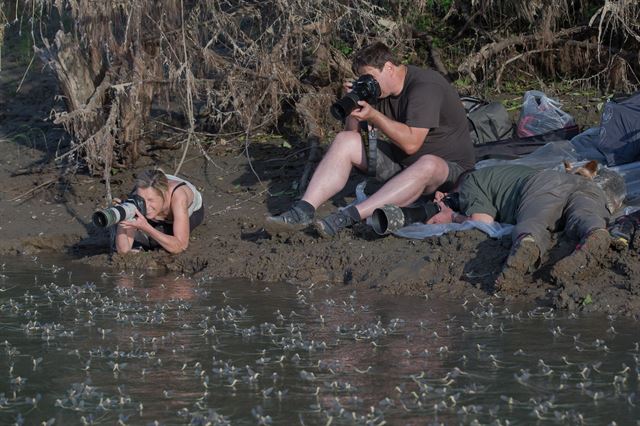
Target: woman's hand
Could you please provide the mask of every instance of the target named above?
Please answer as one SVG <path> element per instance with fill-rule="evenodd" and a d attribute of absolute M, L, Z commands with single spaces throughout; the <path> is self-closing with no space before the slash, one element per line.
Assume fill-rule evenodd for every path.
<path fill-rule="evenodd" d="M 140 213 L 138 209 L 135 209 L 135 215 L 134 219 L 121 221 L 118 225 L 121 228 L 125 230 L 132 229 L 136 229 L 145 232 L 147 232 L 151 227 L 147 220 L 145 216 Z"/>

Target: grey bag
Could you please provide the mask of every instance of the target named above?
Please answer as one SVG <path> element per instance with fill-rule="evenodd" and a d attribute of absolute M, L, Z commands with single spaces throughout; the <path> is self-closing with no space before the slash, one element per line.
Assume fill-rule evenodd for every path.
<path fill-rule="evenodd" d="M 512 137 L 514 126 L 505 107 L 499 102 L 488 102 L 481 99 L 470 97 L 462 97 L 461 100 L 466 111 L 469 124 L 469 128 L 472 141 L 474 145 L 481 145 L 490 142 L 508 139 Z"/>

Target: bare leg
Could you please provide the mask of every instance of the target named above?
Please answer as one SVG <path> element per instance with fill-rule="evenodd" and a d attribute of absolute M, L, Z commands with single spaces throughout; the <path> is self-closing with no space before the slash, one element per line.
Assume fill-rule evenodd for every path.
<path fill-rule="evenodd" d="M 369 217 L 375 209 L 383 206 L 386 204 L 394 204 L 402 207 L 410 204 L 417 199 L 425 192 L 430 193 L 435 192 L 436 189 L 446 181 L 449 171 L 447 163 L 441 158 L 433 155 L 425 155 L 420 158 L 413 164 L 395 176 L 370 197 L 356 206 L 362 219 Z"/>
<path fill-rule="evenodd" d="M 343 189 L 348 180 L 352 167 L 357 167 L 362 170 L 366 170 L 367 164 L 360 134 L 355 131 L 343 131 L 338 134 L 332 143 L 329 149 L 316 169 L 302 199 L 317 208 L 326 201 Z"/>

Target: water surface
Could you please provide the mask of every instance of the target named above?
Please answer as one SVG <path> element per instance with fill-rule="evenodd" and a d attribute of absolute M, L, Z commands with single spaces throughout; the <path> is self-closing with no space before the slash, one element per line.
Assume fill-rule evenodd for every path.
<path fill-rule="evenodd" d="M 520 309 L 501 305 L 499 300 L 480 294 L 473 299 L 449 302 L 423 297 L 389 297 L 358 286 L 328 286 L 321 283 L 266 283 L 105 272 L 53 257 L 0 257 L 0 424 L 271 424 L 530 424 L 534 422 L 568 424 L 638 424 L 640 341 L 637 321 L 624 317 L 559 313 L 549 309 Z"/>

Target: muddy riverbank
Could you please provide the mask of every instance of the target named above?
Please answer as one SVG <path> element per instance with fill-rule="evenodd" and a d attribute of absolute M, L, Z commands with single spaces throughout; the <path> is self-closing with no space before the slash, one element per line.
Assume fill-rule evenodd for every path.
<path fill-rule="evenodd" d="M 254 280 L 330 283 L 418 297 L 445 295 L 461 301 L 477 293 L 564 309 L 630 313 L 640 313 L 640 258 L 636 249 L 620 251 L 611 250 L 592 273 L 559 285 L 551 280 L 550 269 L 557 259 L 571 252 L 575 244 L 561 236 L 536 273 L 524 277 L 506 293 L 495 293 L 493 283 L 509 250 L 510 239 L 494 240 L 478 231 L 459 232 L 418 241 L 392 237 L 381 238 L 363 224 L 333 239 L 321 239 L 311 233 L 301 233 L 287 237 L 271 237 L 261 228 L 266 214 L 284 211 L 297 195 L 295 185 L 302 174 L 308 157 L 307 145 L 272 137 L 252 139 L 246 154 L 237 142 L 208 149 L 209 161 L 194 148 L 188 152 L 180 174 L 202 189 L 206 210 L 205 223 L 194 231 L 188 252 L 175 256 L 158 252 L 120 256 L 110 254 L 108 233 L 93 226 L 90 219 L 95 208 L 105 205 L 105 183 L 80 171 L 74 174 L 64 173 L 65 132 L 50 122 L 50 111 L 61 108 L 60 101 L 44 94 L 56 91 L 55 82 L 45 74 L 28 73 L 23 82 L 24 66 L 6 59 L 0 78 L 0 140 L 4 149 L 0 165 L 0 253 L 30 254 L 46 251 L 65 252 L 82 262 L 117 269 L 165 270 L 199 276 L 248 278 Z M 179 151 L 152 152 L 133 170 L 116 172 L 111 181 L 114 197 L 129 193 L 135 172 L 157 164 L 169 173 L 175 169 L 181 155 Z M 597 99 L 591 95 L 572 94 L 563 97 L 564 105 L 584 128 L 598 123 Z M 351 201 L 353 186 L 321 207 L 319 214 L 324 214 Z M 519 95 L 500 95 L 510 106 Z M 355 184 L 362 178 L 354 174 L 351 183 Z"/>
<path fill-rule="evenodd" d="M 338 286 L 352 286 L 392 294 L 414 295 L 418 297 L 445 295 L 462 301 L 473 294 L 494 295 L 512 300 L 573 310 L 578 309 L 632 314 L 640 312 L 640 259 L 636 250 L 610 251 L 590 275 L 558 285 L 551 278 L 550 269 L 557 259 L 569 253 L 575 244 L 560 235 L 538 272 L 524 277 L 505 293 L 495 293 L 493 283 L 509 250 L 510 239 L 494 240 L 479 231 L 466 231 L 420 240 L 377 236 L 367 225 L 359 225 L 334 239 L 322 239 L 308 231 L 290 236 L 270 236 L 262 228 L 264 215 L 285 210 L 295 195 L 290 185 L 302 171 L 307 154 L 282 146 L 282 141 L 274 139 L 265 142 L 256 142 L 250 148 L 251 162 L 261 181 L 256 179 L 243 152 L 220 150 L 215 158 L 215 165 L 200 156 L 194 156 L 184 166 L 182 175 L 202 189 L 207 213 L 205 223 L 194 231 L 188 252 L 175 256 L 160 252 L 132 254 L 123 256 L 109 253 L 109 234 L 89 223 L 94 208 L 104 204 L 105 187 L 100 180 L 79 174 L 62 179 L 54 167 L 36 173 L 16 174 L 16 170 L 27 166 L 43 154 L 38 150 L 7 141 L 1 171 L 4 188 L 0 205 L 0 252 L 30 254 L 45 251 L 64 251 L 83 262 L 119 270 L 142 269 L 164 270 L 198 276 L 249 278 L 253 280 L 332 283 Z M 132 186 L 133 171 L 118 174 L 113 180 L 114 195 L 126 194 Z M 320 209 L 321 215 L 352 199 L 346 195 L 336 197 Z M 147 161 L 155 163 L 170 171 L 175 166 L 173 158 L 168 156 Z M 354 175 L 354 183 L 360 179 Z"/>

